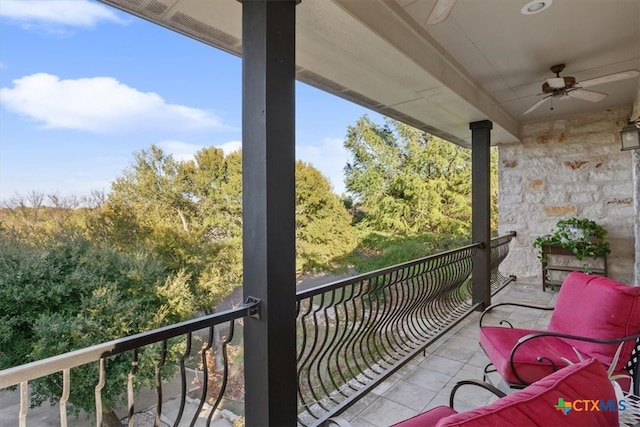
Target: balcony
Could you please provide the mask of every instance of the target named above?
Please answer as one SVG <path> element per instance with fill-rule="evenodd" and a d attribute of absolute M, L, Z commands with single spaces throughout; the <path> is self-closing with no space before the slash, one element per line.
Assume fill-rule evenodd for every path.
<path fill-rule="evenodd" d="M 363 425 L 384 425 L 411 415 L 441 400 L 451 380 L 461 375 L 479 376 L 483 360 L 478 351 L 474 318 L 480 304 L 470 301 L 472 259 L 481 244 L 473 244 L 464 247 L 300 292 L 297 296 L 297 412 L 299 425 L 320 425 L 333 416 L 341 415 Z M 131 425 L 230 425 L 231 412 L 242 413 L 243 407 L 237 396 L 243 368 L 241 359 L 232 355 L 242 343 L 243 323 L 260 316 L 261 301 L 250 300 L 240 307 L 9 369 L 0 372 L 0 389 L 17 386 L 15 391 L 3 390 L 2 398 L 5 408 L 0 411 L 0 422 L 21 426 L 74 425 L 103 425 L 107 389 L 116 382 L 127 402 L 116 413 Z M 498 267 L 507 254 L 513 233 L 491 240 L 491 292 L 495 294 L 514 279 L 499 274 Z M 78 419 L 71 415 L 75 380 L 94 374 L 94 414 L 83 413 Z M 59 399 L 53 407 L 31 409 L 30 393 L 43 382 L 60 389 Z M 116 358 L 127 358 L 131 366 L 128 373 L 114 372 L 109 363 Z M 152 378 L 155 386 L 137 387 L 143 378 Z M 528 290 L 523 298 L 537 298 Z M 507 292 L 519 292 L 519 286 Z M 542 294 L 548 301 L 551 294 Z"/>
<path fill-rule="evenodd" d="M 423 26 L 433 1 L 301 2 L 296 25 L 295 2 L 223 2 L 103 0 L 108 3 L 209 44 L 243 56 L 243 169 L 252 172 L 243 178 L 245 295 L 258 297 L 238 309 L 122 339 L 0 372 L 0 388 L 18 386 L 11 425 L 33 425 L 40 416 L 30 409 L 29 392 L 37 385 L 36 378 L 51 375 L 49 385 L 60 389 L 53 425 L 68 425 L 69 401 L 74 392 L 74 372 L 88 365 L 95 373 L 97 411 L 80 425 L 102 424 L 102 402 L 110 384 L 110 359 L 128 358 L 131 369 L 119 373 L 127 423 L 134 426 L 133 413 L 152 406 L 151 423 L 160 424 L 170 411 L 175 415 L 168 425 L 212 424 L 227 400 L 229 374 L 234 368 L 228 350 L 242 338 L 246 342 L 245 364 L 248 425 L 293 425 L 316 425 L 341 413 L 356 425 L 385 425 L 440 402 L 453 376 L 468 377 L 482 361 L 477 352 L 473 316 L 510 279 L 499 275 L 497 268 L 505 257 L 508 237 L 489 242 L 489 145 L 501 145 L 500 228 L 521 231 L 508 270 L 533 268 L 535 258 L 529 243 L 560 215 L 596 214 L 612 227 L 617 261 L 611 272 L 632 282 L 632 267 L 638 269 L 638 226 L 637 177 L 638 157 L 624 157 L 616 146 L 617 130 L 628 118 L 637 119 L 640 102 L 637 81 L 627 80 L 628 86 L 602 86 L 610 95 L 605 105 L 565 101 L 523 117 L 523 112 L 536 102 L 541 82 L 548 78 L 547 66 L 562 61 L 566 52 L 589 61 L 573 65 L 580 81 L 638 68 L 638 1 L 577 7 L 569 1 L 531 20 L 500 2 L 458 5 L 449 20 L 438 27 Z M 473 150 L 473 240 L 481 243 L 293 295 L 294 239 L 295 77 Z M 143 376 L 157 384 L 149 392 L 156 404 L 145 402 L 135 393 L 137 379 Z M 179 373 L 174 382 L 165 382 L 169 365 Z M 177 398 L 167 402 L 170 385 L 180 391 Z M 296 59 L 296 31 L 300 37 L 299 55 Z M 485 403 L 469 395 L 467 404 Z M 428 390 L 416 397 L 414 385 Z M 177 339 L 183 352 L 171 352 Z M 552 48 L 564 39 L 562 53 Z M 518 295 L 533 299 L 533 289 Z M 201 386 L 190 391 L 196 375 Z M 584 43 L 596 34 L 600 43 Z"/>

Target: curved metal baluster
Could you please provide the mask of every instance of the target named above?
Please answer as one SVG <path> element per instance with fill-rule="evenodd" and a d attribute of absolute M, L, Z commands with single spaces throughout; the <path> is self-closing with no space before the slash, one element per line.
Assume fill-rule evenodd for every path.
<path fill-rule="evenodd" d="M 316 368 L 320 350 L 322 347 L 322 343 L 324 339 L 320 337 L 321 331 L 318 320 L 318 312 L 321 310 L 325 303 L 325 293 L 320 294 L 320 300 L 316 308 L 312 308 L 312 316 L 314 329 L 314 338 L 310 352 L 311 356 L 309 360 L 309 367 L 307 373 L 307 381 L 309 386 L 309 390 L 312 397 L 312 402 L 320 406 L 322 409 L 326 410 L 329 408 L 321 401 L 322 397 L 318 393 L 318 391 L 315 386 L 316 385 L 312 378 L 312 373 Z M 318 377 L 315 378 L 319 381 Z"/>
<path fill-rule="evenodd" d="M 20 382 L 20 400 L 19 423 L 19 427 L 27 427 L 26 420 L 30 401 L 29 394 L 29 389 L 28 382 Z"/>
<path fill-rule="evenodd" d="M 316 419 L 319 417 L 310 409 L 314 398 L 308 399 L 309 392 L 303 390 L 303 380 L 308 385 L 307 390 L 312 388 L 311 380 L 309 375 L 310 367 L 310 361 L 313 354 L 314 342 L 317 339 L 315 329 L 313 331 L 313 340 L 309 346 L 309 334 L 307 325 L 313 308 L 313 296 L 299 303 L 299 312 L 306 306 L 304 313 L 298 315 L 298 324 L 302 331 L 302 340 L 299 344 L 297 363 L 298 367 L 298 385 L 299 407 Z"/>
<path fill-rule="evenodd" d="M 167 339 L 162 341 L 161 355 L 160 359 L 155 367 L 155 373 L 156 389 L 157 397 L 156 412 L 155 425 L 159 426 L 161 422 L 162 406 L 162 401 L 163 401 L 161 370 L 164 365 L 166 361 L 167 351 Z"/>
<path fill-rule="evenodd" d="M 413 265 L 399 270 L 400 275 L 388 285 L 389 304 L 390 308 L 388 312 L 386 324 L 383 326 L 384 330 L 385 340 L 391 344 L 389 348 L 385 348 L 386 353 L 386 362 L 391 367 L 400 360 L 405 353 L 406 349 L 406 342 L 402 334 L 402 327 L 399 322 L 406 307 L 405 302 L 405 288 L 412 273 Z"/>
<path fill-rule="evenodd" d="M 360 384 L 365 385 L 367 380 L 374 378 L 367 372 L 373 362 L 366 359 L 369 354 L 369 344 L 370 338 L 374 331 L 376 321 L 379 317 L 379 310 L 380 306 L 379 299 L 379 292 L 382 286 L 384 274 L 383 276 L 376 276 L 373 281 L 373 286 L 370 287 L 367 293 L 368 307 L 368 315 L 366 319 L 366 323 L 362 324 L 357 350 L 355 353 L 354 362 L 359 376 L 364 377 L 364 379 L 359 379 L 357 376 L 356 379 Z M 368 282 L 371 284 L 371 280 Z"/>
<path fill-rule="evenodd" d="M 363 311 L 358 309 L 358 303 L 362 302 L 362 297 L 364 290 L 363 282 L 360 281 L 351 285 L 351 292 L 344 304 L 346 316 L 345 326 L 349 326 L 345 330 L 343 336 L 338 344 L 336 351 L 336 358 L 341 377 L 346 386 L 350 390 L 355 391 L 358 389 L 352 381 L 357 375 L 352 369 L 351 360 L 354 356 L 354 352 L 349 350 L 351 348 L 351 344 L 355 342 L 355 338 L 362 323 L 359 319 L 359 312 Z"/>
<path fill-rule="evenodd" d="M 98 383 L 95 388 L 95 396 L 96 418 L 96 426 L 102 426 L 103 411 L 102 398 L 102 389 L 104 388 L 106 381 L 106 362 L 105 358 L 101 358 L 98 363 L 99 363 L 99 378 Z"/>
<path fill-rule="evenodd" d="M 186 400 L 187 395 L 186 372 L 185 362 L 186 358 L 190 355 L 191 351 L 192 343 L 192 332 L 188 332 L 186 336 L 187 341 L 186 344 L 186 348 L 184 352 L 181 356 L 179 360 L 181 380 L 181 396 L 180 405 L 176 419 L 173 426 L 178 427 L 182 418 L 184 411 Z"/>
<path fill-rule="evenodd" d="M 372 368 L 379 368 L 377 369 L 371 369 L 377 374 L 381 373 L 388 365 L 392 363 L 390 359 L 395 346 L 389 334 L 391 320 L 395 309 L 396 299 L 393 292 L 399 280 L 404 269 L 400 269 L 389 274 L 380 289 L 376 296 L 380 302 L 381 310 L 378 318 L 373 327 L 372 339 L 368 342 L 369 346 L 369 354 L 372 359 Z"/>
<path fill-rule="evenodd" d="M 214 331 L 215 325 L 211 325 L 208 329 L 209 329 L 208 341 L 206 345 L 200 351 L 201 355 L 201 359 L 203 367 L 203 373 L 202 390 L 201 395 L 200 402 L 196 411 L 195 412 L 189 427 L 194 427 L 198 419 L 207 397 L 208 387 L 208 372 L 207 353 L 211 348 L 213 344 L 214 336 Z"/>
<path fill-rule="evenodd" d="M 375 295 L 377 304 L 376 305 L 377 309 L 375 317 L 371 317 L 373 321 L 370 336 L 366 341 L 367 345 L 367 355 L 372 360 L 369 364 L 369 370 L 374 372 L 376 375 L 381 373 L 385 368 L 385 364 L 387 363 L 385 351 L 384 340 L 388 338 L 386 334 L 390 316 L 393 309 L 393 305 L 394 301 L 391 292 L 391 287 L 397 280 L 399 271 L 394 271 L 384 276 Z M 392 347 L 392 343 L 390 341 L 387 346 Z M 373 376 L 367 376 L 371 379 L 376 378 Z"/>
<path fill-rule="evenodd" d="M 412 320 L 412 315 L 415 305 L 415 299 L 413 298 L 415 287 L 414 281 L 421 264 L 416 264 L 407 269 L 407 276 L 400 285 L 397 290 L 399 297 L 397 312 L 392 329 L 394 331 L 400 346 L 400 353 L 403 357 L 410 352 L 414 347 L 414 338 Z"/>
<path fill-rule="evenodd" d="M 354 292 L 350 301 L 352 309 L 353 317 L 352 323 L 353 327 L 349 332 L 343 344 L 342 342 L 340 352 L 342 360 L 344 364 L 344 369 L 347 373 L 346 377 L 348 387 L 354 391 L 359 390 L 358 369 L 354 362 L 356 358 L 356 348 L 358 341 L 358 337 L 361 333 L 364 325 L 366 311 L 364 301 L 365 295 L 369 292 L 370 286 L 369 279 L 358 282 L 357 292 Z"/>
<path fill-rule="evenodd" d="M 134 388 L 133 381 L 135 376 L 137 372 L 138 364 L 138 348 L 133 350 L 133 358 L 130 371 L 128 375 L 127 382 L 128 409 L 128 427 L 134 427 Z"/>
<path fill-rule="evenodd" d="M 409 298 L 413 301 L 413 306 L 411 312 L 411 328 L 414 338 L 414 342 L 421 346 L 425 340 L 426 320 L 422 310 L 430 292 L 429 283 L 427 279 L 430 266 L 430 261 L 425 261 L 420 264 L 420 270 L 414 279 L 412 279 L 412 293 Z"/>
<path fill-rule="evenodd" d="M 296 318 L 297 328 L 297 333 L 299 337 L 297 341 L 297 357 L 296 361 L 297 367 L 297 381 L 298 385 L 297 389 L 298 397 L 298 415 L 305 409 L 305 397 L 301 386 L 306 356 L 307 337 L 308 335 L 304 317 L 308 314 L 308 304 L 306 304 L 306 300 L 299 300 L 296 304 L 297 314 Z"/>
<path fill-rule="evenodd" d="M 59 401 L 60 419 L 60 423 L 61 427 L 67 427 L 67 403 L 69 399 L 70 389 L 70 369 L 66 368 L 68 369 L 63 369 L 62 374 L 63 391 Z"/>
<path fill-rule="evenodd" d="M 327 307 L 323 309 L 326 325 L 326 337 L 317 367 L 319 380 L 326 395 L 335 403 L 339 403 L 340 399 L 333 394 L 336 391 L 340 392 L 340 387 L 337 383 L 332 371 L 331 358 L 334 349 L 338 339 L 340 326 L 339 313 L 336 308 L 340 298 L 336 295 L 338 291 L 334 290 L 330 291 L 331 295 L 330 301 Z M 325 386 L 325 381 L 319 370 L 326 370 L 326 378 L 328 383 Z"/>
<path fill-rule="evenodd" d="M 403 346 L 403 351 L 409 351 L 415 347 L 416 341 L 416 336 L 413 323 L 413 314 L 415 310 L 416 298 L 415 299 L 417 284 L 418 272 L 421 268 L 422 262 L 411 267 L 410 273 L 400 289 L 401 298 L 399 316 L 397 320 L 396 319 L 399 339 Z"/>
<path fill-rule="evenodd" d="M 234 332 L 235 320 L 231 320 L 229 323 L 229 330 L 228 335 L 223 342 L 221 347 L 223 362 L 223 378 L 221 386 L 219 392 L 208 416 L 206 422 L 206 426 L 209 427 L 213 416 L 221 401 L 224 395 L 228 381 L 229 369 L 227 347 L 233 338 Z"/>
<path fill-rule="evenodd" d="M 327 298 L 327 302 L 322 304 L 322 316 L 324 323 L 324 330 L 323 337 L 315 362 L 316 377 L 323 392 L 326 397 L 332 398 L 331 393 L 325 384 L 324 375 L 323 375 L 327 369 L 328 365 L 325 364 L 326 360 L 326 355 L 329 350 L 330 342 L 329 338 L 330 332 L 330 318 L 328 312 L 334 304 L 335 296 L 335 291 L 330 291 L 322 295 L 330 294 Z M 323 398 L 318 403 L 324 408 Z"/>
<path fill-rule="evenodd" d="M 444 263 L 444 256 L 439 256 L 435 262 L 434 269 L 432 270 L 432 274 L 434 286 L 432 297 L 429 302 L 429 306 L 430 320 L 431 320 L 434 333 L 441 327 L 440 317 L 441 315 L 438 302 L 442 294 L 442 289 L 443 285 L 442 280 L 442 270 Z"/>
<path fill-rule="evenodd" d="M 407 274 L 402 281 L 397 287 L 398 302 L 392 328 L 398 344 L 398 351 L 399 355 L 398 360 L 408 354 L 413 349 L 413 337 L 411 331 L 411 315 L 415 302 L 412 298 L 414 286 L 414 279 L 419 268 L 420 264 L 414 264 L 406 269 Z"/>
<path fill-rule="evenodd" d="M 382 309 L 379 319 L 375 322 L 374 327 L 375 332 L 370 343 L 374 347 L 368 351 L 373 360 L 374 365 L 380 366 L 385 370 L 385 365 L 393 363 L 393 353 L 396 349 L 396 343 L 390 333 L 393 316 L 397 302 L 397 298 L 394 298 L 394 291 L 397 285 L 401 280 L 403 269 L 400 269 L 389 274 L 388 279 L 383 283 L 382 287 L 377 296 L 382 298 Z"/>
<path fill-rule="evenodd" d="M 426 269 L 420 280 L 422 282 L 421 287 L 422 293 L 419 299 L 417 317 L 422 339 L 425 340 L 430 336 L 430 332 L 433 328 L 434 324 L 431 318 L 430 309 L 430 302 L 436 292 L 436 288 L 434 284 L 434 276 L 433 271 L 436 264 L 435 260 L 431 260 L 425 268 Z"/>
<path fill-rule="evenodd" d="M 335 328 L 336 332 L 335 337 L 335 344 L 333 344 L 327 357 L 330 371 L 333 363 L 333 371 L 340 377 L 337 379 L 331 376 L 332 382 L 337 391 L 344 397 L 349 397 L 347 391 L 348 387 L 344 387 L 345 383 L 348 381 L 343 374 L 340 361 L 340 353 L 341 343 L 345 341 L 345 337 L 349 328 L 349 318 L 346 304 L 347 296 L 347 287 L 342 288 L 342 293 L 339 301 L 336 302 L 335 306 L 335 311 L 336 323 Z M 351 291 L 353 294 L 353 285 L 350 286 Z M 340 319 L 344 317 L 344 321 L 341 324 Z M 344 316 L 340 314 L 344 312 Z"/>

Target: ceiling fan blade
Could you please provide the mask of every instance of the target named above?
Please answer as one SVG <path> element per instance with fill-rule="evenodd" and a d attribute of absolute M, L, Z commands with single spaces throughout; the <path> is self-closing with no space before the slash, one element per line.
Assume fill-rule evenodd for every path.
<path fill-rule="evenodd" d="M 574 89 L 576 90 L 567 91 L 566 96 L 592 102 L 596 102 L 600 101 L 606 97 L 607 97 L 607 94 L 599 92 L 592 91 L 580 89 Z"/>
<path fill-rule="evenodd" d="M 616 81 L 621 80 L 632 78 L 640 76 L 640 71 L 633 69 L 632 70 L 622 71 L 624 72 L 615 73 L 591 79 L 585 80 L 578 83 L 579 87 L 583 88 Z"/>
<path fill-rule="evenodd" d="M 547 96 L 543 98 L 537 102 L 522 114 L 524 115 L 528 114 L 536 109 L 542 105 L 548 99 L 553 95 L 547 95 Z"/>
<path fill-rule="evenodd" d="M 437 0 L 436 4 L 435 4 L 427 21 L 427 25 L 432 25 L 440 23 L 446 20 L 453 8 L 457 0 Z"/>

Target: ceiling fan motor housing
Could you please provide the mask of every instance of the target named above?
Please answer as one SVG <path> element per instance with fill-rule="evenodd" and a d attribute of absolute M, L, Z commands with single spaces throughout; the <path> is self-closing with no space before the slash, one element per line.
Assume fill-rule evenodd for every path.
<path fill-rule="evenodd" d="M 544 82 L 542 86 L 542 91 L 545 93 L 549 93 L 551 94 L 563 91 L 574 87 L 576 83 L 575 77 L 569 76 L 565 77 L 560 77 L 552 79 L 547 80 L 556 80 L 563 81 L 563 86 L 557 85 L 552 81 L 553 85 L 549 83 L 549 81 Z"/>

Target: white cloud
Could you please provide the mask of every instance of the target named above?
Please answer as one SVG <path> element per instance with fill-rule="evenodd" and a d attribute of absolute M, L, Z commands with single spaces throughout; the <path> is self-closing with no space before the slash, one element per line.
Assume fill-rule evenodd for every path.
<path fill-rule="evenodd" d="M 228 129 L 217 116 L 207 111 L 176 104 L 170 104 L 156 93 L 139 91 L 126 85 L 111 77 L 98 77 L 62 80 L 57 76 L 45 73 L 38 73 L 14 80 L 12 88 L 0 88 L 0 102 L 6 109 L 25 116 L 41 124 L 46 128 L 71 129 L 97 133 L 117 133 L 144 130 L 160 130 L 191 131 L 209 129 Z"/>
<path fill-rule="evenodd" d="M 193 160 L 196 153 L 205 147 L 201 145 L 187 143 L 182 141 L 164 141 L 157 144 L 164 152 L 172 155 L 174 159 L 181 161 L 186 161 Z M 230 141 L 216 146 L 216 148 L 222 149 L 225 155 L 226 155 L 239 150 L 242 148 L 240 141 Z"/>
<path fill-rule="evenodd" d="M 181 141 L 164 141 L 157 144 L 165 153 L 172 155 L 175 160 L 182 161 L 186 161 L 193 160 L 195 153 L 205 147 L 199 145 L 186 143 Z"/>
<path fill-rule="evenodd" d="M 349 154 L 345 149 L 343 145 L 343 139 L 339 138 L 324 138 L 320 145 L 301 145 L 296 148 L 296 157 L 299 159 L 311 164 L 323 173 L 331 182 L 335 193 L 340 194 L 345 193 L 344 178 L 344 168 L 349 159 Z"/>
<path fill-rule="evenodd" d="M 20 23 L 26 29 L 46 29 L 50 31 L 63 32 L 63 27 L 72 27 L 91 28 L 103 21 L 121 24 L 127 23 L 114 10 L 100 4 L 86 0 L 0 0 L 2 4 L 0 8 L 0 15 Z"/>
<path fill-rule="evenodd" d="M 239 150 L 243 147 L 241 141 L 230 141 L 216 147 L 222 149 L 225 154 L 226 155 Z"/>

